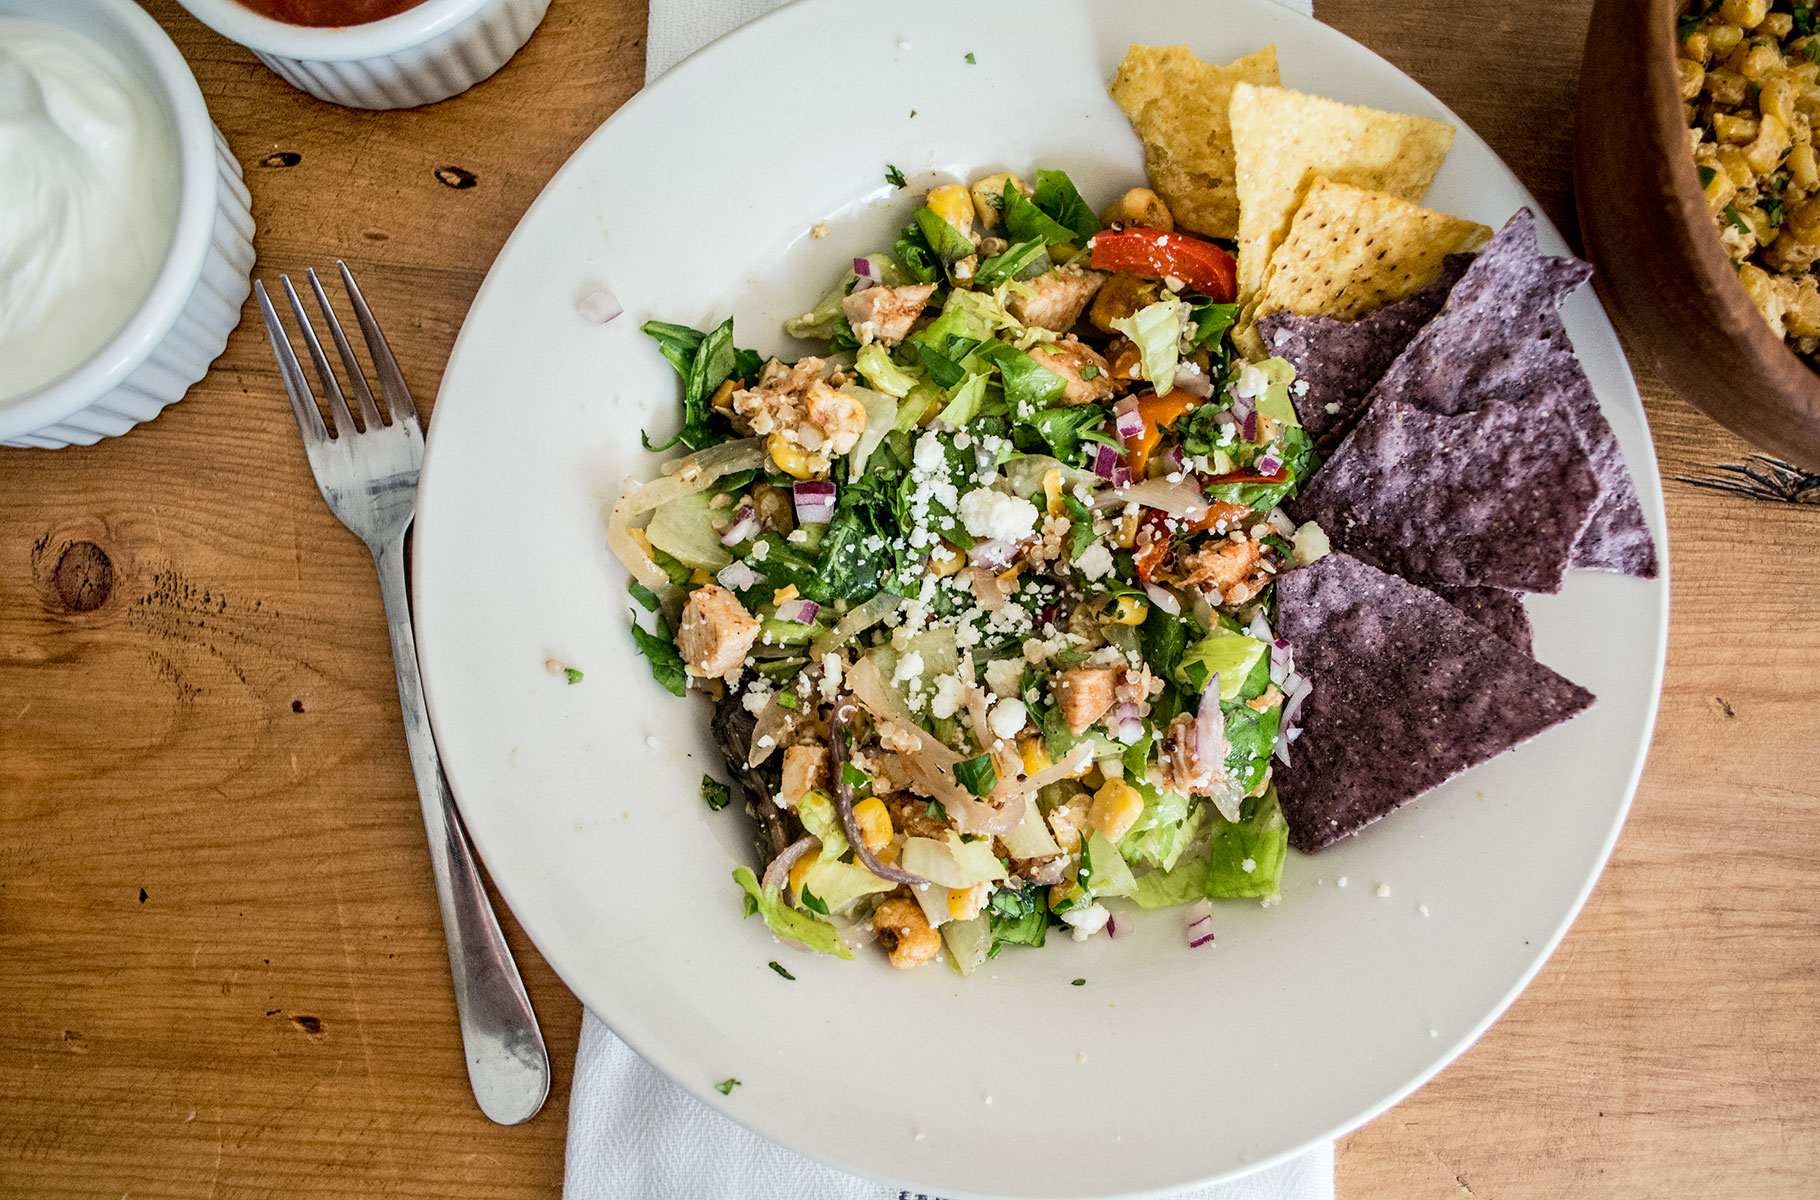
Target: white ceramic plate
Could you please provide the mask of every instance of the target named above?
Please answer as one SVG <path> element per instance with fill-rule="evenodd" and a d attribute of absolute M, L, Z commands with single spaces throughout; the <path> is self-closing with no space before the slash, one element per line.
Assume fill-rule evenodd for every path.
<path fill-rule="evenodd" d="M 1246 1171 L 1364 1122 L 1415 1088 L 1473 1041 L 1533 975 L 1577 911 L 1610 851 L 1637 780 L 1658 699 L 1667 584 L 1576 572 L 1559 595 L 1530 601 L 1540 658 L 1599 695 L 1597 709 L 1448 785 L 1355 840 L 1289 863 L 1280 906 L 1222 905 L 1216 949 L 1187 950 L 1178 913 L 1132 914 L 1118 939 L 1007 952 L 967 982 L 937 968 L 899 975 L 871 953 L 850 964 L 793 952 L 748 920 L 729 871 L 752 854 L 745 815 L 709 812 L 697 794 L 704 769 L 720 770 L 706 732 L 707 702 L 675 699 L 656 686 L 628 638 L 625 574 L 604 548 L 604 515 L 622 478 L 655 472 L 637 431 L 674 427 L 678 381 L 637 326 L 650 316 L 707 327 L 733 312 L 740 345 L 789 352 L 778 321 L 807 307 L 853 254 L 888 244 L 922 186 L 995 168 L 1064 167 L 1096 205 L 1142 179 L 1139 147 L 1104 88 L 1129 42 L 1185 43 L 1215 62 L 1276 42 L 1286 84 L 1352 102 L 1455 120 L 1419 86 L 1344 36 L 1262 0 L 1188 6 L 1166 0 L 928 0 L 913 6 L 857 0 L 803 0 L 707 48 L 625 105 L 550 183 L 496 262 L 464 326 L 436 405 L 416 533 L 417 630 L 439 744 L 469 827 L 503 896 L 563 979 L 630 1044 L 706 1102 L 771 1138 L 836 1166 L 943 1195 L 1104 1196 L 1159 1192 Z M 1570 301 L 1564 316 L 1631 466 L 1660 545 L 1662 497 L 1641 405 L 1613 333 L 1589 291 Z M 1428 202 L 1495 226 L 1532 199 L 1480 139 L 1463 127 Z M 577 299 L 607 284 L 629 312 L 604 328 L 579 317 Z M 545 672 L 552 656 L 587 672 L 577 687 Z M 901 194 L 883 181 L 887 162 L 913 177 Z M 744 1084 L 724 1098 L 712 1086 L 732 1075 Z M 797 975 L 791 984 L 766 969 L 775 958 Z"/>

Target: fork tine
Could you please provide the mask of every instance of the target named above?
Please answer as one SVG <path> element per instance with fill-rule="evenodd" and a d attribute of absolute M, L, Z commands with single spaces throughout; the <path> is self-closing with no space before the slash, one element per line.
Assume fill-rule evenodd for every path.
<path fill-rule="evenodd" d="M 344 334 L 342 327 L 313 268 L 306 268 L 306 275 L 317 303 L 326 319 L 331 337 L 336 346 L 359 405 L 365 428 L 371 430 L 383 425 L 383 421 L 361 366 Z"/>
<path fill-rule="evenodd" d="M 286 275 L 281 275 L 280 279 L 293 313 L 300 327 L 316 373 L 324 388 L 338 438 L 354 434 L 356 429 L 341 389 L 297 293 Z"/>
<path fill-rule="evenodd" d="M 401 371 L 385 337 L 345 262 L 338 260 L 337 264 L 375 367 L 389 407 L 395 419 L 403 418 L 417 423 L 418 415 Z"/>
<path fill-rule="evenodd" d="M 302 369 L 262 282 L 256 280 L 253 285 L 259 307 L 294 413 L 307 447 L 312 447 L 328 439 L 327 431 Z"/>

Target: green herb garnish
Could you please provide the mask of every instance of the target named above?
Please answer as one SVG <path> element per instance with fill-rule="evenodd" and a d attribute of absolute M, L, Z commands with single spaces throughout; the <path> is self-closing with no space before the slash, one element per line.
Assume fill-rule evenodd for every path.
<path fill-rule="evenodd" d="M 631 625 L 631 631 L 639 652 L 649 660 L 654 679 L 679 698 L 687 693 L 687 679 L 682 658 L 671 640 L 668 626 L 661 615 L 655 620 L 655 632 L 647 632 L 634 621 Z"/>
<path fill-rule="evenodd" d="M 907 188 L 907 180 L 901 169 L 894 165 L 888 163 L 885 175 L 886 181 L 899 189 Z M 916 115 L 913 110 L 912 116 Z"/>
<path fill-rule="evenodd" d="M 782 691 L 776 694 L 776 701 L 779 707 L 791 711 L 800 711 L 800 701 L 794 692 Z"/>
<path fill-rule="evenodd" d="M 964 57 L 965 61 L 969 64 L 972 65 L 976 64 L 976 58 L 974 52 L 969 51 Z"/>
<path fill-rule="evenodd" d="M 871 776 L 866 772 L 856 767 L 850 762 L 842 762 L 841 767 L 841 778 L 843 783 L 850 787 L 857 789 L 869 786 L 871 782 Z"/>
<path fill-rule="evenodd" d="M 584 674 L 581 670 L 569 667 L 565 667 L 563 670 L 566 680 L 569 685 L 574 685 L 579 683 L 584 679 Z"/>
<path fill-rule="evenodd" d="M 741 1081 L 736 1078 L 730 1077 L 715 1085 L 715 1089 L 724 1096 L 730 1095 L 734 1087 L 741 1086 Z"/>
<path fill-rule="evenodd" d="M 715 780 L 712 776 L 704 774 L 701 784 L 701 795 L 712 811 L 719 811 L 727 807 L 731 800 L 731 790 L 727 785 Z"/>
<path fill-rule="evenodd" d="M 1755 236 L 1755 229 L 1738 212 L 1733 205 L 1727 204 L 1722 211 L 1722 216 L 1743 233 L 1750 236 Z"/>
<path fill-rule="evenodd" d="M 1085 985 L 1086 981 L 1084 978 L 1077 978 L 1071 981 L 1071 986 L 1079 987 Z"/>
<path fill-rule="evenodd" d="M 792 974 L 779 963 L 774 960 L 767 964 L 771 969 L 784 979 L 791 981 L 795 981 L 796 977 Z"/>
<path fill-rule="evenodd" d="M 801 891 L 800 898 L 804 906 L 811 911 L 823 916 L 828 916 L 829 910 L 826 903 L 812 893 L 805 884 Z"/>
<path fill-rule="evenodd" d="M 949 820 L 944 806 L 940 801 L 932 800 L 925 806 L 924 815 L 928 819 L 945 823 Z"/>
<path fill-rule="evenodd" d="M 659 606 L 659 600 L 653 592 L 635 578 L 629 578 L 628 583 L 628 592 L 636 602 L 648 612 L 656 612 Z"/>
<path fill-rule="evenodd" d="M 998 778 L 990 755 L 984 753 L 975 757 L 957 762 L 953 768 L 956 781 L 974 795 L 980 797 L 988 795 L 996 785 Z"/>
<path fill-rule="evenodd" d="M 1696 167 L 1698 179 L 1702 188 L 1708 187 L 1716 176 L 1716 172 L 1714 168 L 1704 165 L 1700 165 Z"/>

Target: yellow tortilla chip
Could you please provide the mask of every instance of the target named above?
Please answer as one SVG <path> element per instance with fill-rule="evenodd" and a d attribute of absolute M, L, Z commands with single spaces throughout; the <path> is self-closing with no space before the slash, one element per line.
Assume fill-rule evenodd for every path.
<path fill-rule="evenodd" d="M 1294 217 L 1288 233 L 1270 257 L 1264 281 L 1250 315 L 1253 321 L 1278 311 L 1352 319 L 1405 296 L 1439 275 L 1445 255 L 1477 249 L 1490 240 L 1492 229 L 1384 193 L 1365 190 L 1317 176 Z"/>
<path fill-rule="evenodd" d="M 1130 120 L 1144 147 L 1147 174 L 1153 188 L 1170 207 L 1178 227 L 1207 236 L 1232 238 L 1239 229 L 1239 208 L 1234 179 L 1234 153 L 1228 118 L 1229 101 L 1236 82 L 1274 86 L 1279 80 L 1275 46 L 1267 46 L 1222 68 L 1203 62 L 1186 46 L 1159 47 L 1131 45 L 1109 92 Z"/>
<path fill-rule="evenodd" d="M 1280 88 L 1257 87 L 1241 82 L 1234 85 L 1229 112 L 1234 149 L 1239 219 L 1238 301 L 1249 309 L 1263 282 L 1268 259 L 1285 236 L 1309 184 L 1317 176 L 1411 201 L 1421 200 L 1451 146 L 1455 128 L 1443 122 L 1349 105 Z"/>

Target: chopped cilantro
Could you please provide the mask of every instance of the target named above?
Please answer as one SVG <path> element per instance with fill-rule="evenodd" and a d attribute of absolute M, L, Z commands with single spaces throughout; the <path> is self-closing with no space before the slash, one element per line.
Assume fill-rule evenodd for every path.
<path fill-rule="evenodd" d="M 1696 167 L 1698 179 L 1702 188 L 1709 186 L 1715 177 L 1716 173 L 1715 169 L 1709 166 L 1704 165 L 1700 165 Z"/>
<path fill-rule="evenodd" d="M 989 754 L 983 753 L 977 756 L 956 763 L 953 769 L 956 780 L 972 794 L 981 797 L 988 795 L 999 782 Z"/>
<path fill-rule="evenodd" d="M 1814 40 L 1804 44 L 1801 49 L 1803 55 L 1813 62 L 1820 63 L 1820 40 Z"/>
<path fill-rule="evenodd" d="M 1092 514 L 1085 504 L 1075 497 L 1064 493 L 1061 498 L 1071 517 L 1069 558 L 1072 563 L 1078 561 L 1093 543 L 1094 537 Z"/>
<path fill-rule="evenodd" d="M 825 903 L 804 885 L 800 895 L 803 905 L 811 911 L 826 917 L 830 911 Z"/>
<path fill-rule="evenodd" d="M 1755 231 L 1748 221 L 1743 218 L 1732 204 L 1727 204 L 1722 211 L 1722 216 L 1743 233 L 1750 236 L 1755 236 Z"/>
<path fill-rule="evenodd" d="M 1086 981 L 1084 978 L 1077 978 L 1071 981 L 1071 986 L 1079 987 L 1085 985 Z"/>
<path fill-rule="evenodd" d="M 687 679 L 683 661 L 671 638 L 667 624 L 661 615 L 655 621 L 656 632 L 647 632 L 634 621 L 630 627 L 639 653 L 649 659 L 654 679 L 676 696 L 686 695 Z"/>
<path fill-rule="evenodd" d="M 885 175 L 886 181 L 899 189 L 907 188 L 907 180 L 900 168 L 892 164 L 887 164 L 887 169 Z M 913 110 L 912 116 L 916 115 Z"/>
<path fill-rule="evenodd" d="M 584 674 L 581 670 L 566 666 L 563 670 L 567 683 L 570 685 L 578 684 L 583 680 Z"/>
<path fill-rule="evenodd" d="M 1780 227 L 1785 221 L 1785 202 L 1779 195 L 1766 198 L 1764 202 L 1764 207 L 1767 218 L 1772 227 Z"/>
<path fill-rule="evenodd" d="M 794 692 L 783 691 L 776 694 L 776 701 L 779 707 L 791 711 L 800 711 L 800 701 Z"/>
<path fill-rule="evenodd" d="M 1092 364 L 1088 364 L 1079 370 L 1079 376 L 1082 381 L 1090 381 L 1099 377 L 1101 373 L 1100 367 Z"/>
<path fill-rule="evenodd" d="M 856 789 L 865 788 L 871 784 L 871 776 L 865 771 L 855 766 L 850 762 L 842 762 L 841 767 L 841 780 L 848 786 Z"/>
<path fill-rule="evenodd" d="M 1796 5 L 1792 10 L 1792 29 L 1795 34 L 1801 36 L 1812 35 L 1816 30 L 1816 17 L 1813 9 Z"/>
<path fill-rule="evenodd" d="M 728 786 L 716 780 L 710 775 L 704 774 L 701 784 L 701 795 L 712 811 L 719 811 L 727 807 L 731 800 L 731 791 Z"/>
<path fill-rule="evenodd" d="M 1677 25 L 1677 41 L 1684 41 L 1703 26 L 1705 19 L 1705 12 L 1691 12 L 1680 16 Z"/>
<path fill-rule="evenodd" d="M 925 807 L 924 814 L 927 819 L 946 823 L 948 818 L 945 807 L 940 801 L 930 800 Z"/>
<path fill-rule="evenodd" d="M 790 981 L 795 981 L 796 977 L 792 974 L 777 961 L 773 960 L 767 964 L 773 971 L 783 978 Z"/>
<path fill-rule="evenodd" d="M 741 1081 L 736 1078 L 730 1077 L 715 1085 L 715 1089 L 724 1096 L 730 1095 L 734 1087 L 741 1086 Z"/>
<path fill-rule="evenodd" d="M 974 52 L 969 51 L 964 57 L 966 62 L 971 65 L 976 64 L 977 61 Z"/>

